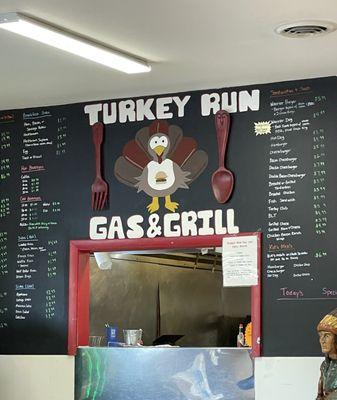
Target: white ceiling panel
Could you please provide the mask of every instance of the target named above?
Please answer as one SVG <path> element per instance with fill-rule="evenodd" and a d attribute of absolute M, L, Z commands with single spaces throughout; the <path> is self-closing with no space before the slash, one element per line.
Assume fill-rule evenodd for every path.
<path fill-rule="evenodd" d="M 0 109 L 5 109 L 60 104 L 98 99 L 122 97 L 269 82 L 323 76 L 336 75 L 337 65 L 337 32 L 310 39 L 290 39 L 276 35 L 273 30 L 280 24 L 300 20 L 325 20 L 337 22 L 337 4 L 335 0 L 316 1 L 306 0 L 276 2 L 268 0 L 237 0 L 233 2 L 222 0 L 203 1 L 199 0 L 98 0 L 94 2 L 87 0 L 1 0 L 0 13 L 15 11 L 33 16 L 149 60 L 153 67 L 149 74 L 127 75 L 5 31 L 0 30 L 0 48 L 1 52 L 0 73 L 1 90 L 0 95 Z"/>

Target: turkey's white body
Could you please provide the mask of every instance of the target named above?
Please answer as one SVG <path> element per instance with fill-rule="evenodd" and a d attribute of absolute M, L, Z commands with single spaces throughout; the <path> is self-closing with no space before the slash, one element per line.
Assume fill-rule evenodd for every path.
<path fill-rule="evenodd" d="M 169 159 L 165 159 L 163 162 L 159 163 L 156 161 L 150 161 L 147 166 L 148 174 L 147 178 L 148 184 L 152 189 L 159 190 L 164 190 L 168 189 L 174 185 L 175 181 L 175 177 L 173 165 L 173 161 Z M 159 176 L 162 179 L 158 179 Z"/>

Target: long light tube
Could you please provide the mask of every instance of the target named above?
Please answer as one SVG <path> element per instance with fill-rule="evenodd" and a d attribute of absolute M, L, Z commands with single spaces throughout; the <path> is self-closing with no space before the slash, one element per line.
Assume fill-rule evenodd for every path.
<path fill-rule="evenodd" d="M 8 13 L 6 14 L 0 14 L 0 28 L 24 36 L 42 43 L 46 44 L 106 66 L 129 74 L 138 73 L 149 72 L 151 68 L 146 61 L 110 49 L 55 28 L 17 13 Z"/>

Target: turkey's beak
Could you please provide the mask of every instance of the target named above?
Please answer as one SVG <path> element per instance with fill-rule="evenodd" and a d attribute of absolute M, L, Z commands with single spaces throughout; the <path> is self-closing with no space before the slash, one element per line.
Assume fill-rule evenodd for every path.
<path fill-rule="evenodd" d="M 161 156 L 163 153 L 165 149 L 165 147 L 160 145 L 158 147 L 157 145 L 154 149 L 155 153 L 159 156 Z"/>

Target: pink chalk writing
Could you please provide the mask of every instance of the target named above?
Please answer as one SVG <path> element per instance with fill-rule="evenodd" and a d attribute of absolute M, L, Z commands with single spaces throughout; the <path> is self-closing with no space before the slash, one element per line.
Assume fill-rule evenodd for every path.
<path fill-rule="evenodd" d="M 288 287 L 282 287 L 284 288 L 280 288 L 281 294 L 284 298 L 285 297 L 299 298 L 304 296 L 304 294 L 302 290 L 289 289 Z"/>

